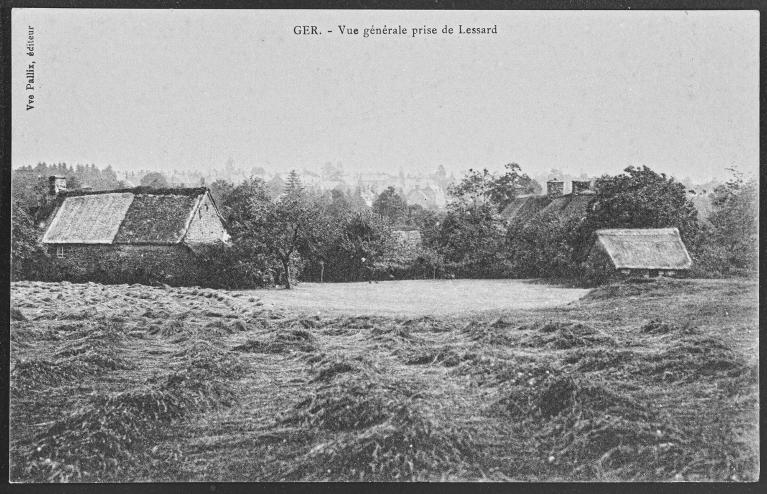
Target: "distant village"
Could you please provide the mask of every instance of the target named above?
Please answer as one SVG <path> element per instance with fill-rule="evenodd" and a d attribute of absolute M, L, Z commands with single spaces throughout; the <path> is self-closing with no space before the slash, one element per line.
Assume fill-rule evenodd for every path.
<path fill-rule="evenodd" d="M 276 197 L 284 190 L 289 173 L 270 170 L 260 166 L 244 167 L 237 164 L 231 157 L 221 167 L 204 170 L 184 170 L 174 169 L 161 171 L 148 169 L 127 170 L 113 169 L 110 165 L 102 169 L 93 164 L 69 166 L 63 163 L 30 165 L 14 169 L 14 186 L 24 185 L 24 175 L 30 185 L 35 179 L 47 180 L 48 176 L 54 174 L 68 177 L 68 190 L 106 190 L 138 187 L 150 175 L 161 175 L 167 187 L 180 188 L 209 187 L 219 179 L 236 185 L 251 177 L 261 178 Z M 367 206 L 371 207 L 376 198 L 389 187 L 393 187 L 408 205 L 417 205 L 426 209 L 443 210 L 449 201 L 449 187 L 459 181 L 453 172 L 448 173 L 444 166 L 439 165 L 432 172 L 407 170 L 400 167 L 396 172 L 355 172 L 344 168 L 343 164 L 327 162 L 313 169 L 304 168 L 296 171 L 303 186 L 309 190 L 322 191 L 337 190 L 350 195 L 358 195 Z M 711 211 L 710 193 L 721 181 L 694 183 L 690 177 L 677 178 L 688 188 L 688 197 L 698 210 L 699 218 L 705 221 Z M 562 194 L 572 193 L 572 184 L 592 181 L 596 178 L 585 174 L 573 175 L 561 169 L 552 168 L 545 172 L 530 175 L 543 189 L 550 180 L 560 180 L 564 183 Z"/>
<path fill-rule="evenodd" d="M 441 165 L 432 173 L 405 171 L 401 167 L 397 173 L 376 172 L 351 172 L 345 169 L 341 163 L 333 164 L 328 162 L 314 170 L 306 169 L 296 170 L 304 187 L 319 191 L 338 190 L 348 194 L 358 194 L 369 207 L 376 197 L 388 187 L 392 186 L 411 205 L 419 205 L 428 209 L 443 209 L 448 202 L 447 193 L 448 186 L 456 181 L 454 174 L 448 174 Z M 284 189 L 287 172 L 282 173 L 268 170 L 262 167 L 243 168 L 236 165 L 230 157 L 223 167 L 204 171 L 184 170 L 171 170 L 163 173 L 170 187 L 193 187 L 208 186 L 217 180 L 225 180 L 236 185 L 251 177 L 259 178 L 265 181 L 271 190 L 280 191 Z M 128 188 L 140 185 L 142 178 L 154 170 L 117 171 L 117 177 Z"/>

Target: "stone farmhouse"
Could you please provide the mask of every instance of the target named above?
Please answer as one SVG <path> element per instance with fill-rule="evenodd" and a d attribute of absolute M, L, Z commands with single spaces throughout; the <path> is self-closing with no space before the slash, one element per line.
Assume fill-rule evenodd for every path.
<path fill-rule="evenodd" d="M 222 218 L 207 188 L 152 189 L 138 188 L 104 191 L 66 191 L 66 183 L 59 177 L 50 177 L 50 192 L 56 195 L 55 206 L 45 223 L 42 244 L 47 247 L 54 266 L 62 278 L 73 280 L 148 280 L 173 284 L 196 284 L 204 264 L 198 255 L 206 246 L 227 242 L 229 238 Z"/>

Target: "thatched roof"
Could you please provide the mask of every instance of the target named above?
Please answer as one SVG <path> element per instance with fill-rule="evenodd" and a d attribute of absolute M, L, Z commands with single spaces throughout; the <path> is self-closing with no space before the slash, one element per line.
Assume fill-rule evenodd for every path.
<path fill-rule="evenodd" d="M 43 236 L 43 243 L 52 244 L 151 244 L 166 245 L 179 243 L 184 237 L 194 214 L 207 190 L 203 188 L 148 190 L 141 188 L 116 191 L 81 192 L 63 195 Z"/>
<path fill-rule="evenodd" d="M 679 231 L 675 228 L 659 228 L 657 229 L 605 229 L 596 231 L 597 243 L 607 253 L 616 269 L 632 269 L 685 270 L 691 267 L 692 261 L 680 236 Z"/>

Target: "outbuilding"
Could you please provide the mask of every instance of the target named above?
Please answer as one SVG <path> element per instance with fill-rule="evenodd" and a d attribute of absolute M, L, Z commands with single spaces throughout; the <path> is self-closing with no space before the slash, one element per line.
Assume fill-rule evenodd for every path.
<path fill-rule="evenodd" d="M 589 252 L 586 262 L 596 269 L 601 269 L 618 275 L 651 277 L 660 276 L 676 276 L 689 270 L 693 263 L 677 228 L 649 228 L 647 229 L 602 229 L 595 232 L 595 240 Z"/>

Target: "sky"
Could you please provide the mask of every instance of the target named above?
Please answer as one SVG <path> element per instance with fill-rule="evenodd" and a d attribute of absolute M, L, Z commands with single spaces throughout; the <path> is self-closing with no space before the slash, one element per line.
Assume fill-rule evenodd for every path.
<path fill-rule="evenodd" d="M 40 162 L 92 163 L 124 170 L 219 169 L 230 158 L 241 168 L 261 166 L 270 170 L 317 169 L 327 162 L 342 163 L 345 171 L 430 172 L 440 165 L 457 173 L 470 167 L 500 170 L 505 163 L 516 162 L 531 176 L 556 168 L 570 174 L 600 175 L 643 164 L 681 178 L 690 176 L 697 182 L 726 176 L 725 168 L 735 165 L 747 173 L 756 173 L 759 165 L 759 12 L 413 11 L 294 11 L 14 9 L 12 13 L 12 166 L 17 167 Z M 497 26 L 497 34 L 441 34 L 444 26 Z M 408 34 L 361 36 L 363 27 L 407 27 Z M 295 25 L 316 25 L 321 35 L 295 35 Z M 412 27 L 436 27 L 439 34 L 411 36 Z M 25 69 L 35 61 L 34 90 L 28 90 Z M 29 25 L 34 28 L 34 57 L 26 54 Z M 338 25 L 360 28 L 360 35 L 340 34 Z M 34 96 L 34 108 L 26 110 L 29 94 Z"/>

